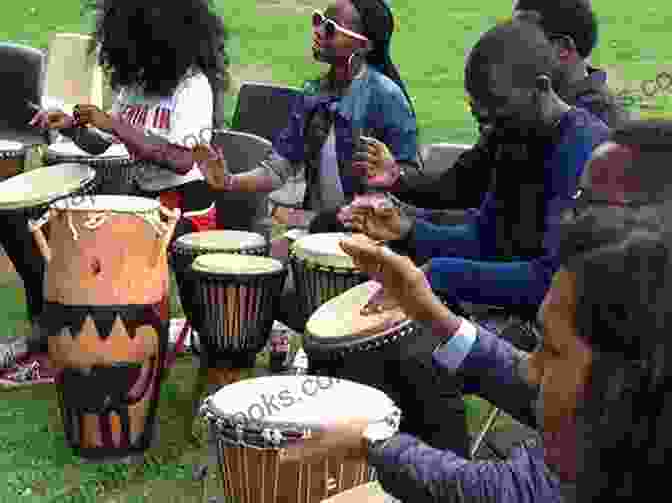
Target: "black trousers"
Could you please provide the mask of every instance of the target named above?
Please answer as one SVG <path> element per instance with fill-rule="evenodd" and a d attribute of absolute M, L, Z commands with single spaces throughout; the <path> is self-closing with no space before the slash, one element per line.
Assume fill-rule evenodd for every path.
<path fill-rule="evenodd" d="M 27 316 L 30 321 L 35 320 L 42 312 L 44 301 L 43 283 L 45 272 L 45 262 L 27 226 L 28 218 L 24 212 L 3 212 L 0 216 L 0 242 L 23 282 L 26 296 L 27 308 Z"/>

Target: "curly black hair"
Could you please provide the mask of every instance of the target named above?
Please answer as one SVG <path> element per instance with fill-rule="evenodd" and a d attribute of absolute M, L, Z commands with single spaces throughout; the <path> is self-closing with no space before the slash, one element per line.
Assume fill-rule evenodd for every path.
<path fill-rule="evenodd" d="M 535 11 L 541 15 L 540 26 L 549 35 L 564 35 L 572 38 L 578 52 L 584 59 L 588 57 L 597 44 L 598 36 L 598 22 L 589 0 L 565 0 L 559 1 L 537 0 L 518 0 L 516 8 L 522 11 Z"/>
<path fill-rule="evenodd" d="M 172 2 L 163 0 L 83 0 L 83 12 L 93 11 L 95 15 L 95 27 L 89 49 L 92 54 L 97 53 L 99 63 L 109 75 L 111 87 L 116 90 L 122 87 L 140 85 L 148 95 L 171 96 L 181 80 L 191 72 L 201 71 L 218 90 L 227 91 L 230 85 L 229 60 L 226 50 L 228 32 L 221 18 L 214 12 L 211 0 L 181 0 Z"/>

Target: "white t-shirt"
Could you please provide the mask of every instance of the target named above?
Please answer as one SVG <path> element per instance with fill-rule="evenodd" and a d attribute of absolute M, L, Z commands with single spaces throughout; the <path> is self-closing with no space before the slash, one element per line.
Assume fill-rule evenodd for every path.
<path fill-rule="evenodd" d="M 135 127 L 144 129 L 146 134 L 159 136 L 172 143 L 180 145 L 193 146 L 193 140 L 184 141 L 190 136 L 209 142 L 213 125 L 213 90 L 205 74 L 199 72 L 191 74 L 183 79 L 171 97 L 147 97 L 138 88 L 123 88 L 115 100 L 112 109 L 113 114 L 122 118 Z M 138 175 L 138 182 L 143 189 L 149 191 L 158 191 L 181 185 L 196 180 L 202 180 L 203 176 L 195 164 L 186 175 L 179 175 L 171 170 L 162 168 L 148 163 L 140 168 Z"/>

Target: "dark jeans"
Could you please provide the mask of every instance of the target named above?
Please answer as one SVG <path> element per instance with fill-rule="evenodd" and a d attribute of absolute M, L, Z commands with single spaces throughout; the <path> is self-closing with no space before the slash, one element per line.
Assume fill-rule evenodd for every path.
<path fill-rule="evenodd" d="M 25 213 L 19 212 L 15 213 L 3 212 L 0 216 L 0 242 L 23 282 L 26 296 L 28 320 L 34 321 L 42 312 L 44 301 L 43 285 L 45 270 L 45 262 L 27 226 L 27 217 Z"/>

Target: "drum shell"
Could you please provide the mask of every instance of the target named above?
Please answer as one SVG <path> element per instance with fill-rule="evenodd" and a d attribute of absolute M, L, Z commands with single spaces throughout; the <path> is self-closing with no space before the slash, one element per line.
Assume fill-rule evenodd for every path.
<path fill-rule="evenodd" d="M 190 270 L 186 275 L 194 284 L 196 293 L 193 315 L 199 327 L 199 338 L 204 350 L 207 367 L 233 367 L 248 366 L 252 356 L 262 350 L 269 340 L 275 316 L 279 307 L 280 297 L 287 275 L 287 269 L 284 265 L 281 270 L 266 273 L 252 274 L 219 274 Z"/>
<path fill-rule="evenodd" d="M 224 487 L 224 495 L 235 501 L 252 501 L 256 503 L 320 503 L 324 499 L 367 482 L 373 480 L 373 472 L 369 467 L 365 458 L 356 458 L 340 459 L 330 458 L 314 463 L 280 463 L 280 451 L 273 449 L 261 449 L 232 445 L 217 439 L 217 448 L 220 454 L 218 462 L 218 466 Z"/>
<path fill-rule="evenodd" d="M 385 365 L 387 361 L 399 361 L 403 354 L 404 345 L 408 336 L 413 337 L 420 328 L 417 323 L 410 320 L 377 335 L 354 338 L 349 336 L 342 344 L 325 344 L 322 338 L 306 334 L 303 339 L 303 348 L 308 357 L 310 374 L 320 375 L 349 380 L 384 390 L 388 390 L 390 386 L 385 384 Z"/>
<path fill-rule="evenodd" d="M 173 245 L 170 257 L 170 262 L 175 271 L 184 274 L 184 281 L 192 283 L 192 291 L 196 288 L 193 277 L 190 273 L 192 265 L 195 259 L 201 255 L 215 253 L 223 253 L 220 249 L 197 247 L 191 247 L 183 245 L 176 240 Z M 196 299 L 185 297 L 180 299 L 185 317 L 189 322 L 194 330 L 199 331 L 201 324 L 201 319 L 195 315 L 195 306 Z M 226 250 L 226 253 L 232 253 L 245 255 L 264 256 L 268 254 L 268 244 L 263 246 L 253 247 L 235 250 Z"/>
<path fill-rule="evenodd" d="M 27 149 L 23 148 L 15 151 L 0 151 L 0 180 L 4 180 L 20 174 L 24 171 L 26 159 Z"/>
<path fill-rule="evenodd" d="M 68 305 L 98 305 L 155 304 L 167 298 L 169 285 L 168 266 L 165 253 L 161 253 L 157 262 L 153 263 L 161 242 L 154 228 L 140 217 L 132 214 L 114 213 L 106 216 L 107 220 L 96 229 L 87 229 L 83 224 L 91 218 L 103 215 L 98 211 L 67 210 L 54 210 L 56 214 L 49 220 L 52 257 L 46 268 L 45 281 L 45 300 Z M 75 242 L 69 222 L 69 217 L 79 235 Z"/>
<path fill-rule="evenodd" d="M 304 325 L 313 313 L 323 304 L 353 287 L 370 280 L 366 275 L 354 269 L 346 269 L 320 265 L 301 259 L 291 252 L 289 260 L 293 276 L 293 280 L 299 301 L 299 307 Z"/>

